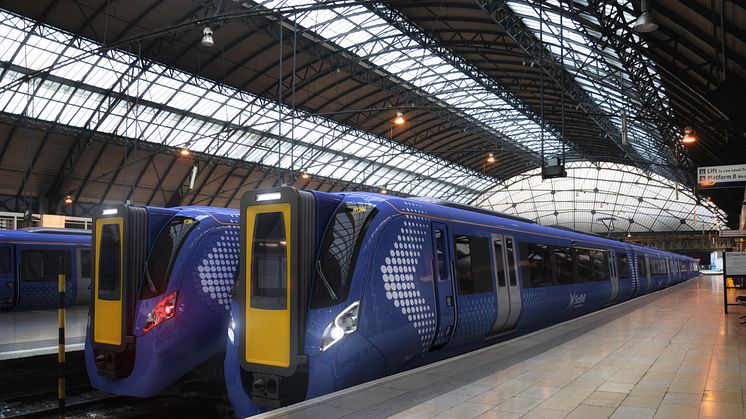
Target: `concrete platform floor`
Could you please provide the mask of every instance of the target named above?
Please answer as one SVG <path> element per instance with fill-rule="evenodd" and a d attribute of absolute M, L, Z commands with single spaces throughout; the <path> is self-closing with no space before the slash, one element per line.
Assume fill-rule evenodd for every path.
<path fill-rule="evenodd" d="M 746 313 L 743 307 L 731 307 L 731 314 L 723 315 L 722 276 L 700 276 L 683 284 L 541 331 L 433 365 L 406 372 L 262 415 L 268 417 L 313 418 L 363 417 L 428 418 L 625 418 L 746 418 L 744 411 L 746 392 L 746 326 L 740 326 L 738 316 Z"/>
<path fill-rule="evenodd" d="M 54 310 L 41 310 L 0 312 L 0 360 L 56 353 L 58 349 L 58 311 Z M 82 350 L 85 337 L 85 330 L 87 319 L 88 305 L 72 307 L 66 310 L 66 351 Z"/>

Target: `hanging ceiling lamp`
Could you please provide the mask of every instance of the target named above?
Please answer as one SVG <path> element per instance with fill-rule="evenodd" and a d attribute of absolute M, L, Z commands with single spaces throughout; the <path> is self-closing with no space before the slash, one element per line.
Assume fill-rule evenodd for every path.
<path fill-rule="evenodd" d="M 208 26 L 203 29 L 203 37 L 201 41 L 201 44 L 206 47 L 210 47 L 214 46 L 214 42 L 213 33 L 212 29 Z"/>
<path fill-rule="evenodd" d="M 397 112 L 394 120 L 394 124 L 399 125 L 401 125 L 405 123 L 406 121 L 402 112 Z"/>
<path fill-rule="evenodd" d="M 653 17 L 651 12 L 652 4 L 652 0 L 641 0 L 641 14 L 636 20 L 633 25 L 633 30 L 639 33 L 649 33 L 657 30 L 658 26 Z"/>
<path fill-rule="evenodd" d="M 684 135 L 681 140 L 683 144 L 692 144 L 694 143 L 698 140 L 694 131 L 691 127 L 685 127 L 684 131 Z"/>

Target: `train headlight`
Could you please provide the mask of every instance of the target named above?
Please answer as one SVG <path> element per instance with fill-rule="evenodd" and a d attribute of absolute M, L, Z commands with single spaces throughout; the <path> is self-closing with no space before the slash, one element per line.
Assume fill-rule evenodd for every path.
<path fill-rule="evenodd" d="M 322 352 L 326 350 L 341 340 L 346 336 L 356 331 L 358 323 L 359 301 L 355 301 L 341 312 L 326 328 L 322 336 L 321 347 Z"/>
<path fill-rule="evenodd" d="M 228 338 L 231 344 L 234 344 L 235 333 L 236 325 L 231 313 L 229 313 L 229 317 L 230 321 L 229 320 L 228 334 Z"/>

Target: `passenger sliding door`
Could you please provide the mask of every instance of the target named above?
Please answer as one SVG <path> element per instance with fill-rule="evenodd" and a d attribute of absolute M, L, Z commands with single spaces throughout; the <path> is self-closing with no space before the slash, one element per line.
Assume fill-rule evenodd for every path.
<path fill-rule="evenodd" d="M 609 300 L 608 305 L 615 304 L 618 295 L 619 289 L 619 281 L 617 269 L 617 264 L 616 255 L 614 250 L 610 250 L 608 254 L 609 270 L 610 274 L 611 286 L 611 291 Z"/>
<path fill-rule="evenodd" d="M 450 252 L 451 246 L 447 228 L 445 224 L 437 223 L 432 223 L 433 235 L 434 262 L 435 284 L 435 290 L 437 302 L 437 333 L 431 346 L 430 350 L 436 350 L 446 345 L 453 333 L 456 323 L 456 316 L 454 292 L 454 283 L 453 275 L 450 264 L 451 258 Z"/>
<path fill-rule="evenodd" d="M 13 246 L 8 244 L 0 244 L 0 308 L 12 308 L 15 304 L 17 300 L 17 295 L 18 285 L 14 271 L 15 264 L 13 256 Z"/>
<path fill-rule="evenodd" d="M 497 312 L 496 320 L 492 330 L 489 336 L 494 336 L 513 329 L 520 313 L 521 306 L 520 291 L 517 282 L 517 265 L 515 260 L 514 241 L 513 237 L 493 233 L 491 236 L 493 248 L 494 271 L 496 276 Z"/>

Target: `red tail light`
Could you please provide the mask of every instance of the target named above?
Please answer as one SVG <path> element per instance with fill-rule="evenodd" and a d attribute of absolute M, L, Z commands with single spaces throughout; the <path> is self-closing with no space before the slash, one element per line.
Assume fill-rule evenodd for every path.
<path fill-rule="evenodd" d="M 164 321 L 175 316 L 175 309 L 177 293 L 173 293 L 162 300 L 156 305 L 148 315 L 145 322 L 143 331 L 146 333 L 154 327 Z"/>

